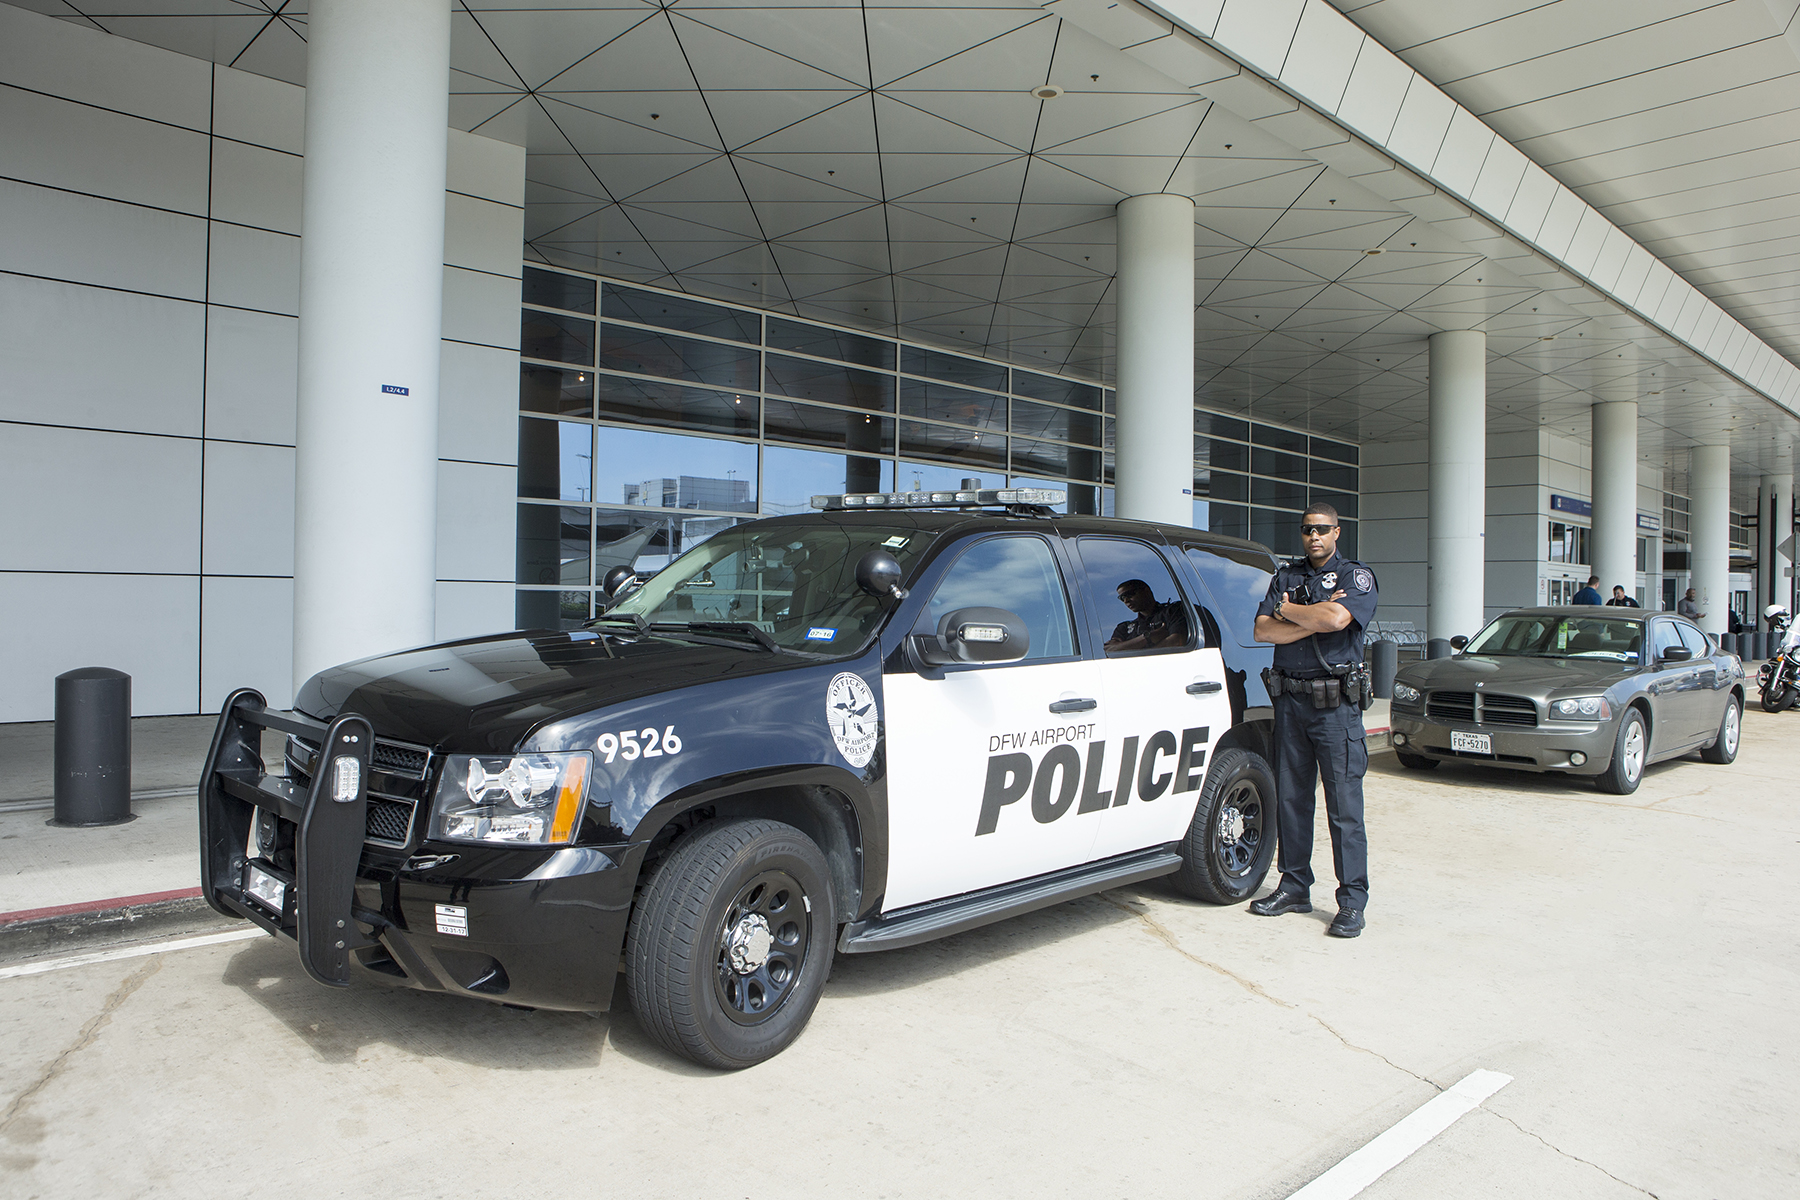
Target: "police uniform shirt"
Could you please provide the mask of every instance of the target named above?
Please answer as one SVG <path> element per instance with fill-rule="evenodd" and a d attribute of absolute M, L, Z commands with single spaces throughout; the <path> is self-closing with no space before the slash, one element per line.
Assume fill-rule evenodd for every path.
<path fill-rule="evenodd" d="M 1333 632 L 1319 632 L 1295 642 L 1274 646 L 1273 667 L 1291 677 L 1319 677 L 1328 673 L 1320 664 L 1320 657 L 1330 666 L 1361 664 L 1364 658 L 1363 631 L 1374 615 L 1379 595 L 1374 572 L 1359 562 L 1337 554 L 1316 570 L 1304 556 L 1283 565 L 1273 576 L 1267 594 L 1258 609 L 1258 616 L 1271 616 L 1286 592 L 1290 603 L 1301 603 L 1302 593 L 1312 604 L 1329 600 L 1339 590 L 1345 594 L 1334 601 L 1348 610 L 1353 620 L 1344 629 Z"/>
<path fill-rule="evenodd" d="M 1176 641 L 1186 641 L 1186 627 L 1185 616 L 1177 602 L 1157 604 L 1150 612 L 1118 624 L 1109 640 L 1114 643 L 1137 637 L 1144 637 L 1153 642 L 1160 642 L 1171 634 Z"/>

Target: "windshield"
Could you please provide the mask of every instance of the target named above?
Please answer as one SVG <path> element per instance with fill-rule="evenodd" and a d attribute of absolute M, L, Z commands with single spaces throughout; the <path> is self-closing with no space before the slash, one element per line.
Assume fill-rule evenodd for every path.
<path fill-rule="evenodd" d="M 706 625 L 733 625 L 753 627 L 780 649 L 836 655 L 854 653 L 865 642 L 894 601 L 871 596 L 856 586 L 855 571 L 858 560 L 871 549 L 884 548 L 900 563 L 904 579 L 934 535 L 914 529 L 862 524 L 771 525 L 751 523 L 724 530 L 687 552 L 607 611 L 605 617 L 639 618 L 658 630 L 676 626 L 704 631 Z"/>
<path fill-rule="evenodd" d="M 1638 621 L 1555 614 L 1514 614 L 1499 618 L 1479 634 L 1466 648 L 1466 653 L 1493 656 L 1592 658 L 1634 663 L 1638 657 L 1643 627 Z"/>

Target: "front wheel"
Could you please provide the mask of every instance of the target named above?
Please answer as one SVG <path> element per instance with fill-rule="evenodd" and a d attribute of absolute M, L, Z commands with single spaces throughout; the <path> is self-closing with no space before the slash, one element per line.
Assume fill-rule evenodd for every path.
<path fill-rule="evenodd" d="M 667 1049 L 705 1066 L 733 1069 L 750 1066 L 774 1056 L 798 1038 L 820 997 L 831 966 L 836 925 L 827 860 L 815 844 L 795 827 L 771 820 L 745 820 L 707 827 L 675 849 L 646 887 L 631 915 L 626 948 L 629 994 L 634 1011 L 647 1034 Z"/>
<path fill-rule="evenodd" d="M 1772 713 L 1780 713 L 1792 703 L 1792 689 L 1776 685 L 1773 685 L 1760 693 L 1760 705 L 1765 712 Z"/>
<path fill-rule="evenodd" d="M 1724 765 L 1733 762 L 1737 753 L 1741 732 L 1741 703 L 1735 695 L 1729 695 L 1715 742 L 1701 752 L 1702 759 L 1710 763 Z"/>
<path fill-rule="evenodd" d="M 1600 790 L 1619 795 L 1632 794 L 1637 788 L 1648 760 L 1648 736 L 1641 712 L 1635 708 L 1628 708 L 1621 719 L 1611 762 L 1606 770 L 1595 779 Z"/>
<path fill-rule="evenodd" d="M 1221 905 L 1237 904 L 1256 894 L 1270 868 L 1276 845 L 1276 786 L 1270 767 L 1258 753 L 1233 747 L 1217 754 L 1207 775 L 1190 827 L 1180 846 L 1183 866 L 1171 877 L 1176 887 L 1188 896 Z"/>

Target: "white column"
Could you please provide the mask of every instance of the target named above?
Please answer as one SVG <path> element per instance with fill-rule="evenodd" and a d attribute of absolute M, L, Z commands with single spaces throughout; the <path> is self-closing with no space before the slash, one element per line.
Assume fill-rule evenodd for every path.
<path fill-rule="evenodd" d="M 1793 479 L 1790 450 L 1784 447 L 1778 454 L 1775 472 L 1763 477 L 1759 519 L 1759 558 L 1762 568 L 1762 586 L 1757 603 L 1746 617 L 1759 616 L 1762 609 L 1771 603 L 1782 604 L 1792 610 L 1792 579 L 1790 573 L 1794 560 L 1791 546 L 1787 544 L 1792 537 Z"/>
<path fill-rule="evenodd" d="M 299 347 L 295 519 L 294 684 L 334 663 L 434 640 L 437 432 L 447 138 L 450 7 L 448 0 L 313 0 L 309 10 Z"/>
<path fill-rule="evenodd" d="M 1636 580 L 1637 448 L 1638 404 L 1634 401 L 1613 401 L 1593 404 L 1591 414 L 1592 573 L 1599 576 L 1602 597 L 1610 600 L 1612 586 L 1621 584 L 1634 599 Z"/>
<path fill-rule="evenodd" d="M 1185 195 L 1149 194 L 1126 199 L 1117 205 L 1117 264 L 1116 337 L 1117 355 L 1115 509 L 1117 516 L 1186 526 L 1193 524 L 1194 204 Z"/>
<path fill-rule="evenodd" d="M 1690 523 L 1692 586 L 1696 592 L 1696 604 L 1704 617 L 1699 623 L 1708 633 L 1724 633 L 1728 627 L 1726 614 L 1729 604 L 1730 445 L 1694 446 L 1690 460 Z"/>
<path fill-rule="evenodd" d="M 1485 333 L 1478 331 L 1445 331 L 1429 338 L 1429 494 L 1427 610 L 1428 638 L 1472 637 L 1484 623 L 1485 555 Z"/>

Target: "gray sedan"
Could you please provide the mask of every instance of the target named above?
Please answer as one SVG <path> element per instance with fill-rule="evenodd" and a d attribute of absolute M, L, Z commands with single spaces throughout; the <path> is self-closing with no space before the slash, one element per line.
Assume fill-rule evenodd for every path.
<path fill-rule="evenodd" d="M 1494 620 L 1451 657 L 1406 664 L 1396 674 L 1391 709 L 1391 737 L 1402 766 L 1433 770 L 1443 761 L 1594 776 L 1601 790 L 1621 794 L 1634 792 L 1648 764 L 1699 750 L 1708 763 L 1731 763 L 1737 753 L 1745 691 L 1743 664 L 1692 623 L 1674 615 L 1623 609 L 1578 606 L 1519 609 Z"/>

